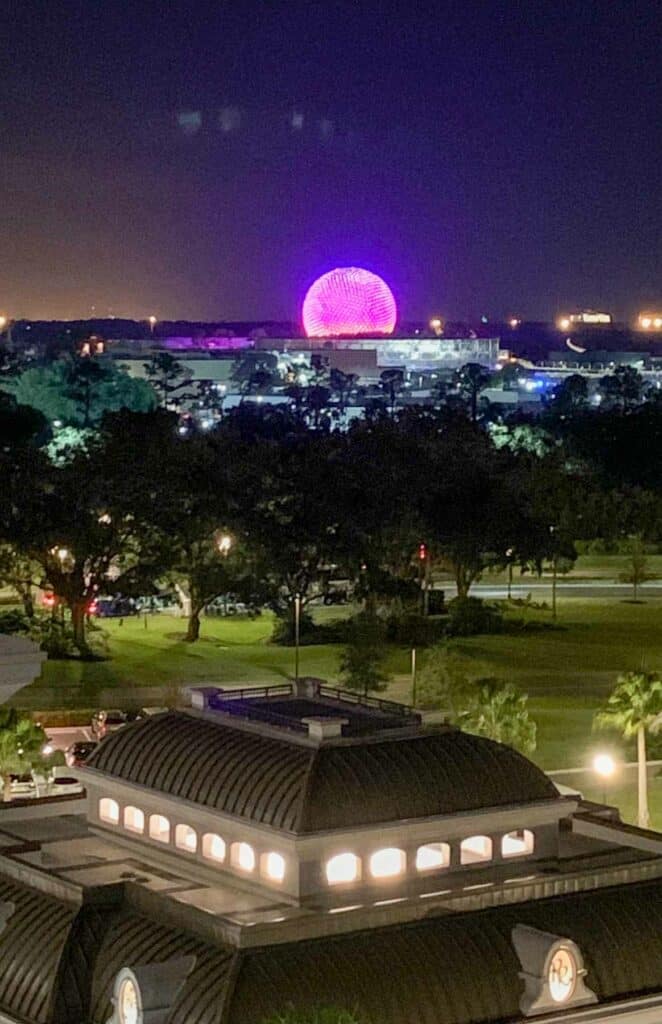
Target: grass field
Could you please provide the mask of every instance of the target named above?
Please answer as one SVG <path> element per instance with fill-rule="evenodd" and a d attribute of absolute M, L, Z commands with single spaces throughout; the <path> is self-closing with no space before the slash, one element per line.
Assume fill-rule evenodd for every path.
<path fill-rule="evenodd" d="M 588 765 L 595 750 L 608 745 L 622 759 L 631 759 L 633 752 L 616 741 L 592 734 L 593 715 L 611 688 L 619 672 L 645 665 L 648 669 L 662 669 L 662 597 L 635 605 L 618 599 L 560 599 L 557 626 L 551 629 L 550 611 L 516 608 L 510 614 L 527 626 L 517 631 L 457 641 L 457 647 L 481 674 L 498 676 L 512 681 L 530 695 L 530 706 L 538 725 L 538 747 L 535 758 L 546 770 Z M 46 662 L 40 679 L 16 696 L 15 704 L 37 708 L 62 706 L 91 708 L 100 705 L 102 692 L 108 704 L 111 690 L 118 690 L 118 703 L 125 703 L 135 689 L 137 704 L 141 699 L 137 687 L 160 687 L 165 703 L 175 687 L 189 684 L 242 685 L 282 681 L 293 674 L 294 651 L 268 643 L 273 621 L 268 614 L 253 621 L 213 619 L 203 621 L 202 639 L 192 646 L 183 642 L 183 620 L 164 616 L 149 616 L 146 629 L 143 619 L 108 620 L 102 624 L 110 658 L 96 662 Z M 336 681 L 338 672 L 339 647 L 319 645 L 301 648 L 301 673 Z M 406 701 L 411 697 L 409 649 L 393 647 L 388 650 L 388 668 L 392 676 L 387 696 Z M 631 817 L 634 806 L 634 787 L 629 776 L 614 783 L 614 791 Z M 662 784 L 652 779 L 653 807 L 656 823 L 662 827 Z M 588 796 L 600 796 L 589 775 L 580 781 Z M 324 608 L 317 615 L 327 617 L 343 613 Z M 419 666 L 424 664 L 425 654 L 420 651 Z"/>

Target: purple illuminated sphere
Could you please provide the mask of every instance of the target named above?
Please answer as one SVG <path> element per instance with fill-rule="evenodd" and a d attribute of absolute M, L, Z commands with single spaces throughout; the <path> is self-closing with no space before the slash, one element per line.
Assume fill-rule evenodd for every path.
<path fill-rule="evenodd" d="M 303 303 L 302 316 L 305 333 L 309 337 L 330 337 L 364 335 L 387 335 L 392 333 L 396 324 L 397 312 L 394 296 L 385 281 L 376 274 L 362 268 L 350 267 L 334 269 L 318 278 L 309 289 Z"/>

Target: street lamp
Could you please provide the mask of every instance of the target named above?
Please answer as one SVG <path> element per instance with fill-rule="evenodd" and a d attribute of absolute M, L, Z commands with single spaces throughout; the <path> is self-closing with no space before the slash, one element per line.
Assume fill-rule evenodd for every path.
<path fill-rule="evenodd" d="M 550 525 L 549 530 L 553 545 L 552 558 L 552 617 L 555 622 L 557 616 L 556 592 L 557 578 L 557 540 L 556 535 L 557 529 L 557 525 Z"/>
<path fill-rule="evenodd" d="M 512 584 L 513 566 L 512 559 L 514 552 L 514 548 L 508 548 L 506 551 L 506 555 L 508 562 L 508 573 L 507 596 L 507 600 L 510 601 L 511 599 Z"/>
<path fill-rule="evenodd" d="M 226 557 L 228 556 L 232 546 L 232 539 L 230 535 L 226 534 L 219 535 L 217 542 L 217 546 L 219 551 L 222 556 Z"/>
<path fill-rule="evenodd" d="M 613 757 L 607 753 L 603 752 L 595 755 L 592 764 L 594 772 L 602 779 L 602 802 L 606 804 L 606 789 L 607 783 L 614 775 L 616 771 L 616 763 Z"/>
<path fill-rule="evenodd" d="M 150 332 L 153 337 L 155 327 L 157 322 L 157 317 L 153 315 L 148 316 L 148 320 L 150 327 Z"/>
<path fill-rule="evenodd" d="M 294 623 L 295 629 L 295 681 L 298 685 L 299 677 L 299 658 L 300 634 L 301 595 L 297 593 L 294 598 L 294 611 L 295 619 Z"/>

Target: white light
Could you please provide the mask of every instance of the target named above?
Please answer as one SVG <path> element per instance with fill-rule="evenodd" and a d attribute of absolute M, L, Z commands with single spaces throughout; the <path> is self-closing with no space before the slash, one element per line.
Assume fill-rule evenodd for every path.
<path fill-rule="evenodd" d="M 564 317 L 559 320 L 558 324 L 559 328 L 563 331 L 567 331 L 569 329 L 571 321 L 568 317 Z"/>
<path fill-rule="evenodd" d="M 385 848 L 374 853 L 370 859 L 370 872 L 373 878 L 386 878 L 393 877 L 404 872 L 406 867 L 406 856 L 403 850 L 395 848 Z"/>
<path fill-rule="evenodd" d="M 534 847 L 534 837 L 532 832 L 527 829 L 514 831 L 503 836 L 501 843 L 501 853 L 504 858 L 511 857 L 529 855 L 533 853 Z"/>
<path fill-rule="evenodd" d="M 53 754 L 55 749 L 52 743 L 48 742 L 42 748 L 41 752 L 43 757 L 48 757 Z"/>
<path fill-rule="evenodd" d="M 654 326 L 657 330 L 658 329 L 662 328 L 662 317 L 656 317 L 654 320 Z"/>
<path fill-rule="evenodd" d="M 326 865 L 326 875 L 328 884 L 332 885 L 355 881 L 360 877 L 360 860 L 352 853 L 342 853 L 331 858 Z"/>
<path fill-rule="evenodd" d="M 233 844 L 231 850 L 231 859 L 232 865 L 246 872 L 252 872 L 255 868 L 255 854 L 252 846 L 244 842 Z"/>
<path fill-rule="evenodd" d="M 101 820 L 110 824 L 118 824 L 119 820 L 119 806 L 117 802 L 109 798 L 102 798 L 99 802 L 99 816 Z"/>
<path fill-rule="evenodd" d="M 649 317 L 642 317 L 640 323 L 641 321 L 641 326 L 645 329 L 649 329 L 651 326 L 651 318 Z"/>
<path fill-rule="evenodd" d="M 450 852 L 449 844 L 443 843 L 429 843 L 418 848 L 416 858 L 416 869 L 419 871 L 426 871 L 449 866 Z"/>
<path fill-rule="evenodd" d="M 127 830 L 140 834 L 144 833 L 144 825 L 145 821 L 143 811 L 136 807 L 132 806 L 127 806 L 124 810 L 123 820 L 124 826 Z"/>
<path fill-rule="evenodd" d="M 190 853 L 195 853 L 197 849 L 197 833 L 190 826 L 183 824 L 176 825 L 175 836 L 175 844 L 178 848 Z"/>
<path fill-rule="evenodd" d="M 285 867 L 286 869 L 285 859 L 279 854 L 275 852 L 270 852 L 262 858 L 262 873 L 271 880 L 277 882 L 282 882 L 285 876 Z"/>
<path fill-rule="evenodd" d="M 577 977 L 577 966 L 574 957 L 570 951 L 562 947 L 553 954 L 548 971 L 548 985 L 551 998 L 557 1003 L 565 1003 L 570 999 L 575 989 Z"/>
<path fill-rule="evenodd" d="M 226 845 L 223 839 L 218 834 L 204 834 L 203 840 L 202 853 L 204 858 L 220 862 L 224 861 L 226 853 Z"/>
<path fill-rule="evenodd" d="M 219 537 L 217 542 L 217 546 L 219 551 L 222 555 L 227 556 L 232 546 L 232 539 L 228 534 L 224 534 Z"/>
<path fill-rule="evenodd" d="M 606 753 L 596 754 L 593 760 L 593 768 L 594 772 L 603 778 L 609 778 L 613 776 L 616 769 L 616 765 L 612 756 Z"/>
<path fill-rule="evenodd" d="M 473 836 L 462 841 L 461 846 L 461 864 L 470 864 L 490 860 L 492 856 L 492 842 L 490 838 L 486 836 Z"/>
<path fill-rule="evenodd" d="M 163 843 L 168 843 L 170 839 L 170 822 L 165 816 L 157 814 L 150 816 L 149 823 L 149 834 L 150 838 Z"/>

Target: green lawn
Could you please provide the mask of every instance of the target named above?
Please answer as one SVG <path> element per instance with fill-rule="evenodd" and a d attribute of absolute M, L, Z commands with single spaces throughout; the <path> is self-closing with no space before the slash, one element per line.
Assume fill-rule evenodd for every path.
<path fill-rule="evenodd" d="M 510 679 L 530 695 L 530 705 L 538 725 L 538 747 L 535 758 L 545 769 L 588 766 L 596 749 L 607 744 L 622 758 L 630 759 L 633 751 L 591 732 L 593 716 L 620 671 L 636 668 L 662 669 L 662 597 L 635 605 L 619 599 L 560 599 L 557 628 L 533 628 L 457 641 L 460 649 L 480 671 Z M 134 690 L 136 704 L 144 698 L 135 688 L 160 687 L 166 703 L 175 687 L 188 684 L 241 685 L 283 681 L 294 673 L 294 650 L 269 644 L 272 617 L 265 615 L 255 620 L 217 619 L 203 620 L 202 639 L 192 646 L 183 642 L 183 621 L 169 616 L 149 616 L 146 629 L 143 619 L 108 620 L 102 624 L 110 658 L 97 662 L 46 662 L 40 679 L 15 697 L 16 705 L 42 709 L 61 707 L 91 708 L 110 701 L 117 689 L 117 703 L 126 704 Z M 336 682 L 339 647 L 319 645 L 301 648 L 301 672 Z M 388 667 L 393 676 L 387 696 L 402 700 L 410 700 L 409 650 L 392 647 L 388 653 Z M 512 615 L 534 626 L 550 625 L 550 612 L 515 608 Z M 628 777 L 616 792 L 630 817 L 634 808 L 633 784 Z M 652 780 L 654 821 L 662 827 L 662 783 Z M 582 779 L 582 787 L 589 797 L 599 795 L 589 776 Z M 324 618 L 340 613 L 327 608 L 317 613 Z M 419 651 L 419 666 L 426 656 Z"/>

